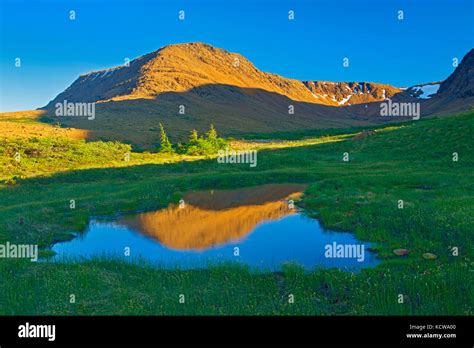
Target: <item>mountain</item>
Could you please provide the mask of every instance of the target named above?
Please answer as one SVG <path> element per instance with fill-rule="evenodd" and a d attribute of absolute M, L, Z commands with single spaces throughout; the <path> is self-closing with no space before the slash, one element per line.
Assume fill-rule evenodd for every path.
<path fill-rule="evenodd" d="M 346 82 L 300 81 L 261 71 L 242 55 L 201 43 L 171 44 L 131 61 L 128 65 L 97 71 L 82 75 L 45 107 L 49 112 L 46 120 L 58 123 L 58 117 L 54 116 L 55 104 L 65 102 L 96 102 L 96 116 L 93 121 L 83 117 L 60 117 L 59 122 L 65 126 L 89 130 L 91 139 L 113 139 L 128 142 L 145 147 L 153 146 L 158 140 L 158 123 L 162 122 L 173 140 L 183 140 L 193 128 L 204 132 L 212 122 L 223 135 L 235 135 L 251 132 L 267 132 L 283 130 L 360 126 L 407 120 L 402 117 L 380 117 L 380 103 L 388 98 L 401 101 L 427 101 L 420 97 L 420 89 L 413 88 L 405 90 L 389 85 L 370 82 Z M 463 67 L 452 82 L 449 78 L 441 85 L 439 95 L 434 104 L 429 100 L 430 114 L 434 114 L 445 106 L 440 101 L 452 96 L 450 89 L 466 84 L 472 88 L 472 75 L 465 75 L 471 69 Z M 464 59 L 456 71 L 462 66 L 472 64 L 472 60 Z M 465 97 L 465 92 L 457 99 Z"/>
<path fill-rule="evenodd" d="M 393 96 L 402 91 L 401 89 L 385 84 L 362 82 L 336 82 L 314 81 L 304 81 L 305 86 L 308 88 L 316 99 L 315 103 L 319 104 L 339 106 L 344 105 L 350 105 L 382 101 Z"/>
<path fill-rule="evenodd" d="M 419 85 L 408 89 L 404 92 L 412 92 L 418 90 L 419 95 L 414 94 L 418 98 L 422 98 L 422 107 L 426 115 L 434 115 L 460 112 L 474 108 L 474 49 L 471 49 L 464 57 L 461 62 L 447 79 L 441 82 Z"/>
<path fill-rule="evenodd" d="M 45 107 L 50 108 L 56 103 L 65 100 L 72 102 L 120 101 L 144 98 L 153 99 L 165 92 L 184 92 L 204 86 L 219 85 L 226 85 L 244 88 L 258 89 L 283 95 L 296 101 L 335 106 L 380 101 L 401 91 L 400 89 L 387 85 L 362 82 L 345 82 L 299 81 L 260 71 L 244 57 L 203 43 L 190 43 L 170 45 L 131 61 L 129 66 L 123 66 L 97 71 L 82 75 L 67 89 Z"/>
<path fill-rule="evenodd" d="M 441 83 L 438 94 L 441 96 L 447 96 L 455 98 L 468 98 L 474 96 L 474 49 L 471 49 L 470 51 L 463 59 L 451 76 Z"/>

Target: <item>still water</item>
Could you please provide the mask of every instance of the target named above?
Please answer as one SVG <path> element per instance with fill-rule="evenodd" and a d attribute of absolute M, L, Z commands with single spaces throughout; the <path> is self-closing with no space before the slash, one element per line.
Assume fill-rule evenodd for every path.
<path fill-rule="evenodd" d="M 351 271 L 356 271 L 362 268 L 375 266 L 378 262 L 374 254 L 368 250 L 370 244 L 357 240 L 352 233 L 330 231 L 323 228 L 316 219 L 308 218 L 291 205 L 292 201 L 301 196 L 304 186 L 293 184 L 287 185 L 266 185 L 252 188 L 224 191 L 204 191 L 187 193 L 180 204 L 156 211 L 131 214 L 112 219 L 93 218 L 85 231 L 72 240 L 54 245 L 53 250 L 57 253 L 53 259 L 59 261 L 69 258 L 78 259 L 104 255 L 118 257 L 127 260 L 145 259 L 166 268 L 205 268 L 210 263 L 214 264 L 224 261 L 240 262 L 261 270 L 279 270 L 282 264 L 289 262 L 298 263 L 308 269 L 319 267 L 336 267 Z"/>

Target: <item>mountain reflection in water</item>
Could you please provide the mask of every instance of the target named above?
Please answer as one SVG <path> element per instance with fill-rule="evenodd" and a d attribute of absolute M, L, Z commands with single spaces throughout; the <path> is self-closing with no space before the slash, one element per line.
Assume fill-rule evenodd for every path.
<path fill-rule="evenodd" d="M 175 205 L 158 211 L 142 213 L 119 220 L 118 223 L 140 232 L 155 239 L 168 248 L 179 250 L 202 250 L 242 239 L 254 229 L 260 222 L 276 220 L 284 216 L 296 213 L 294 209 L 290 208 L 288 200 L 300 198 L 304 185 L 293 185 L 267 185 L 256 188 L 224 191 L 191 192 L 184 197 L 184 206 Z"/>

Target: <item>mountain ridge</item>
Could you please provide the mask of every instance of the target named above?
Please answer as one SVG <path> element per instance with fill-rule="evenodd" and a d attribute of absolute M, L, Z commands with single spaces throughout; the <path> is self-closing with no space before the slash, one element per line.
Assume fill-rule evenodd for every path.
<path fill-rule="evenodd" d="M 380 101 L 403 90 L 387 84 L 363 81 L 339 82 L 312 80 L 299 80 L 288 78 L 275 74 L 261 71 L 251 62 L 243 56 L 203 43 L 191 43 L 167 45 L 155 51 L 139 57 L 131 61 L 129 66 L 117 66 L 80 75 L 66 90 L 51 101 L 45 108 L 50 108 L 59 100 L 64 100 L 88 102 L 152 98 L 163 92 L 180 92 L 209 84 L 226 84 L 244 88 L 258 88 L 288 96 L 291 100 L 334 106 Z M 82 93 L 81 89 L 86 90 L 87 94 Z"/>
<path fill-rule="evenodd" d="M 454 72 L 458 77 L 441 82 L 439 89 L 444 93 L 432 93 L 433 83 L 426 83 L 403 89 L 380 83 L 362 82 L 300 81 L 261 71 L 242 55 L 201 43 L 169 45 L 130 61 L 130 66 L 122 66 L 83 74 L 44 108 L 48 112 L 42 120 L 52 123 L 60 122 L 62 126 L 87 130 L 90 139 L 116 140 L 133 144 L 143 148 L 154 147 L 159 142 L 158 123 L 164 124 L 173 142 L 186 140 L 192 128 L 202 132 L 206 131 L 212 122 L 223 136 L 251 133 L 259 133 L 308 129 L 337 128 L 377 125 L 387 123 L 412 120 L 412 117 L 381 117 L 380 106 L 388 99 L 398 103 L 419 103 L 422 117 L 461 112 L 473 107 L 474 97 L 467 93 L 453 95 L 448 89 L 464 88 L 469 91 L 474 83 L 471 73 L 463 77 L 474 66 L 472 49 Z M 83 117 L 58 117 L 54 115 L 55 104 L 64 102 L 96 102 L 94 121 L 90 121 Z"/>

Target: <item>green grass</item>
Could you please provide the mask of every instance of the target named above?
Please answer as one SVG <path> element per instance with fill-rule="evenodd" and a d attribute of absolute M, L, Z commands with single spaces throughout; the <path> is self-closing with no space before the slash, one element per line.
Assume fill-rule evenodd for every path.
<path fill-rule="evenodd" d="M 56 138 L 30 138 L 0 139 L 0 180 L 13 185 L 17 180 L 40 175 L 47 175 L 63 171 L 78 169 L 117 167 L 136 165 L 147 163 L 166 163 L 187 160 L 190 156 L 179 156 L 175 154 L 162 154 L 158 155 L 147 152 L 138 153 L 133 151 L 130 145 L 117 142 L 104 142 L 100 141 L 90 142 L 83 140 L 75 140 L 62 137 Z"/>
<path fill-rule="evenodd" d="M 426 263 L 395 266 L 382 265 L 376 270 L 365 270 L 356 275 L 334 269 L 317 271 L 308 273 L 296 266 L 288 266 L 280 273 L 256 273 L 247 268 L 229 264 L 211 267 L 207 270 L 164 270 L 141 263 L 131 264 L 116 260 L 98 259 L 82 263 L 60 264 L 36 264 L 34 268 L 27 262 L 0 263 L 1 284 L 0 313 L 4 315 L 151 315 L 364 315 L 416 315 L 473 315 L 473 289 L 466 263 L 430 264 Z M 404 303 L 398 303 L 399 294 L 404 294 Z M 185 296 L 185 304 L 179 301 L 181 293 Z M 70 303 L 71 294 L 75 296 L 75 303 Z M 294 303 L 289 303 L 290 295 L 294 296 Z"/>
<path fill-rule="evenodd" d="M 258 165 L 255 169 L 244 165 L 222 165 L 213 160 L 79 170 L 21 180 L 14 187 L 3 187 L 0 191 L 0 241 L 37 243 L 46 248 L 56 241 L 72 238 L 71 232 L 80 231 L 87 225 L 89 216 L 163 207 L 187 190 L 226 189 L 270 183 L 297 182 L 309 184 L 301 203 L 307 213 L 320 219 L 327 228 L 352 231 L 361 239 L 374 242 L 382 262 L 375 268 L 353 275 L 336 270 L 303 271 L 297 267 L 288 267 L 280 274 L 261 274 L 233 266 L 215 267 L 207 271 L 167 271 L 143 265 L 131 265 L 115 260 L 99 260 L 70 264 L 26 263 L 0 259 L 0 314 L 312 314 L 321 315 L 344 314 L 474 314 L 473 280 L 474 166 L 473 149 L 474 113 L 449 117 L 412 122 L 401 128 L 382 131 L 366 138 L 287 148 L 262 150 L 258 154 Z M 412 251 L 408 257 L 397 257 L 391 251 L 396 248 L 406 248 Z M 189 302 L 181 306 L 176 298 L 180 293 L 189 294 Z M 427 252 L 437 254 L 437 260 L 425 260 L 421 255 Z M 76 293 L 77 304 L 69 304 L 69 293 Z M 450 249 L 453 245 L 459 248 L 460 256 L 453 256 Z M 291 293 L 295 295 L 295 304 L 289 304 L 286 297 Z M 76 199 L 76 210 L 69 209 L 69 199 Z M 398 304 L 398 294 L 405 294 L 405 303 Z M 342 161 L 344 151 L 349 153 L 350 162 Z M 453 151 L 459 153 L 459 161 L 452 162 Z M 404 200 L 404 209 L 397 209 L 398 199 Z"/>
<path fill-rule="evenodd" d="M 399 123 L 388 123 L 378 126 L 365 126 L 345 128 L 334 128 L 314 129 L 310 129 L 295 131 L 285 131 L 273 132 L 259 133 L 233 134 L 228 135 L 231 137 L 236 137 L 249 140 L 272 140 L 276 139 L 287 140 L 298 140 L 306 138 L 322 137 L 353 134 L 367 130 L 373 130 L 375 129 L 382 130 L 386 128 L 399 127 L 406 125 L 410 125 L 414 121 L 405 121 L 402 125 Z"/>
<path fill-rule="evenodd" d="M 14 185 L 18 180 L 39 176 L 45 176 L 64 171 L 81 169 L 112 168 L 142 165 L 147 164 L 162 164 L 213 158 L 211 147 L 201 137 L 199 146 L 194 146 L 196 154 L 176 153 L 161 153 L 157 147 L 154 152 L 132 151 L 131 145 L 118 142 L 112 142 L 76 140 L 64 137 L 38 137 L 6 139 L 0 137 L 0 184 Z M 260 150 L 303 146 L 343 140 L 354 135 L 340 135 L 285 141 L 272 141 L 263 143 L 248 141 L 233 141 L 231 145 L 224 138 L 218 138 L 219 146 L 216 148 L 229 146 L 236 149 L 256 149 Z"/>

